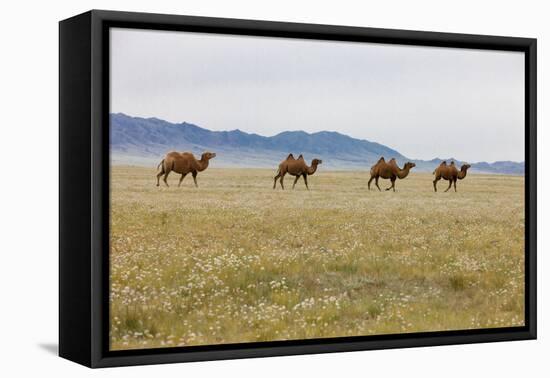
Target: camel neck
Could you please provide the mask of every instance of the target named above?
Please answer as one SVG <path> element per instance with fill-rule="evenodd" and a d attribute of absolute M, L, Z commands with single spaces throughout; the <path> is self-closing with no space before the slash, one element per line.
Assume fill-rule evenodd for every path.
<path fill-rule="evenodd" d="M 407 167 L 403 169 L 398 169 L 397 175 L 399 179 L 403 179 L 407 177 L 409 173 L 410 169 L 410 167 Z"/>
<path fill-rule="evenodd" d="M 206 169 L 207 168 L 209 164 L 209 160 L 208 159 L 200 158 L 202 159 L 198 161 L 198 165 L 197 169 L 198 171 L 202 171 Z"/>
<path fill-rule="evenodd" d="M 311 175 L 315 173 L 317 168 L 317 164 L 315 164 L 312 160 L 312 162 L 311 166 L 307 168 L 307 171 L 308 175 Z"/>

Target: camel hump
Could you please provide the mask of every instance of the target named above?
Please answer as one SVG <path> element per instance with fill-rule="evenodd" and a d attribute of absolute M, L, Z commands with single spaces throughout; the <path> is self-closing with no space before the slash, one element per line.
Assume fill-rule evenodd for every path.
<path fill-rule="evenodd" d="M 379 158 L 379 159 L 375 164 L 371 166 L 370 171 L 371 175 L 374 175 L 375 171 L 375 169 L 379 164 L 384 163 L 385 163 L 385 160 L 383 156 Z"/>
<path fill-rule="evenodd" d="M 455 165 L 455 162 L 453 161 L 451 161 L 450 165 L 453 166 Z"/>
<path fill-rule="evenodd" d="M 291 153 L 287 156 L 286 160 L 292 159 L 290 160 L 295 160 L 295 159 L 292 153 Z"/>
<path fill-rule="evenodd" d="M 442 161 L 440 164 L 440 166 L 446 166 L 447 165 L 446 161 Z"/>
<path fill-rule="evenodd" d="M 302 154 L 300 154 L 298 158 L 298 160 L 303 160 L 304 159 Z"/>

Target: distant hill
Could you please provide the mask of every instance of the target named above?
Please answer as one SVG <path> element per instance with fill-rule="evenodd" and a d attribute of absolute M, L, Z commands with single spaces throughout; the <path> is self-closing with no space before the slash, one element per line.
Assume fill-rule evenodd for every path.
<path fill-rule="evenodd" d="M 503 174 L 524 175 L 524 162 L 498 161 L 493 163 L 481 162 L 474 163 L 468 162 L 472 166 L 472 170 L 478 172 L 498 174 Z M 416 161 L 418 166 L 429 166 L 433 170 L 437 166 L 443 161 L 455 161 L 459 167 L 467 162 L 453 158 L 449 158 L 445 159 L 436 158 L 428 161 Z"/>
<path fill-rule="evenodd" d="M 431 171 L 443 160 L 437 159 L 426 161 L 409 159 L 395 150 L 381 144 L 365 140 L 356 139 L 340 133 L 324 131 L 309 134 L 303 131 L 286 131 L 270 137 L 247 133 L 239 130 L 225 131 L 211 131 L 189 123 L 172 123 L 156 118 L 146 118 L 132 117 L 121 113 L 111 114 L 111 154 L 113 163 L 147 165 L 157 164 L 165 153 L 172 150 L 189 151 L 198 154 L 206 150 L 215 151 L 218 155 L 215 161 L 217 166 L 275 167 L 288 153 L 303 154 L 307 160 L 314 158 L 323 159 L 323 166 L 329 169 L 367 169 L 382 156 L 388 158 L 395 157 L 401 164 L 408 160 L 414 161 L 420 170 Z M 491 173 L 500 173 L 523 174 L 523 163 L 507 162 L 487 163 L 483 162 L 472 165 L 475 170 Z"/>

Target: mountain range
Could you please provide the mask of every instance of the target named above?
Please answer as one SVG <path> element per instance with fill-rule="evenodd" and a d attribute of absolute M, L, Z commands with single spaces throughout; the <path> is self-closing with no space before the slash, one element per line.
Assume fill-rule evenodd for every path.
<path fill-rule="evenodd" d="M 462 161 L 453 158 L 445 159 L 436 158 L 428 161 L 408 158 L 391 148 L 375 142 L 357 139 L 337 132 L 324 131 L 313 133 L 307 133 L 303 131 L 286 131 L 270 137 L 247 133 L 240 130 L 224 131 L 212 131 L 190 123 L 172 123 L 156 118 L 145 118 L 133 117 L 120 113 L 110 114 L 110 136 L 111 160 L 115 164 L 155 165 L 160 161 L 165 153 L 172 150 L 193 152 L 196 156 L 207 150 L 218 153 L 215 162 L 216 166 L 274 167 L 290 153 L 303 154 L 308 161 L 314 157 L 322 159 L 325 169 L 369 169 L 382 155 L 387 159 L 395 157 L 401 165 L 408 161 L 416 162 L 418 171 L 432 171 L 442 160 L 453 161 L 460 165 Z M 501 161 L 493 163 L 482 162 L 470 163 L 473 171 L 501 174 L 524 174 L 524 162 Z"/>

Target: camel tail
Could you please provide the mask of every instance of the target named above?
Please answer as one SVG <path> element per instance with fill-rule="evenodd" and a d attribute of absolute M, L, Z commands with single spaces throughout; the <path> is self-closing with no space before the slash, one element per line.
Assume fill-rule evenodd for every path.
<path fill-rule="evenodd" d="M 165 160 L 163 159 L 159 164 L 157 167 L 157 170 L 163 165 Z"/>

